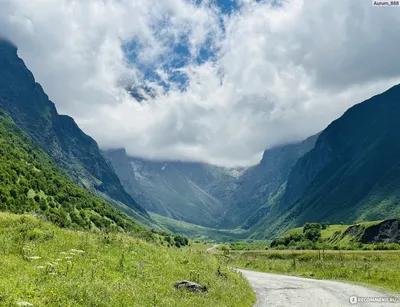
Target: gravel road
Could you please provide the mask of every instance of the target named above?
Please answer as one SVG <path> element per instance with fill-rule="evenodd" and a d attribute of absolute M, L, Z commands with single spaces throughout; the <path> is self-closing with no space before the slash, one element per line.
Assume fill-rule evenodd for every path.
<path fill-rule="evenodd" d="M 295 307 L 299 306 L 304 307 L 335 307 L 346 306 L 391 307 L 400 306 L 400 296 L 397 298 L 397 302 L 362 302 L 363 298 L 375 298 L 387 300 L 396 300 L 395 296 L 364 287 L 340 282 L 333 281 L 309 279 L 283 275 L 265 273 L 238 269 L 249 281 L 257 295 L 257 302 L 255 307 Z M 354 304 L 354 300 L 359 301 Z M 353 299 L 353 303 L 349 302 Z"/>
<path fill-rule="evenodd" d="M 219 246 L 218 244 L 215 245 L 207 249 L 207 252 L 210 252 Z"/>

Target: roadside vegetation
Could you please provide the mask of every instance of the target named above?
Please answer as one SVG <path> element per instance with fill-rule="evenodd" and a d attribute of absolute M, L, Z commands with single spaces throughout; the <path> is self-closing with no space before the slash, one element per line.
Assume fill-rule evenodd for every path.
<path fill-rule="evenodd" d="M 339 280 L 358 283 L 391 291 L 400 292 L 400 245 L 392 241 L 399 236 L 398 220 L 392 220 L 369 222 L 351 225 L 335 225 L 312 223 L 307 223 L 302 227 L 290 230 L 282 236 L 271 241 L 247 241 L 221 245 L 214 251 L 227 265 L 251 270 L 289 275 L 294 275 L 309 278 Z M 377 242 L 383 238 L 389 243 Z"/>
<path fill-rule="evenodd" d="M 235 267 L 258 271 L 299 276 L 309 278 L 339 280 L 365 284 L 374 287 L 380 287 L 388 290 L 400 292 L 400 253 L 397 251 L 357 251 L 349 250 L 345 251 L 325 250 L 304 251 L 278 250 L 249 251 L 236 252 L 235 251 L 220 251 L 221 256 L 230 266 Z"/>
<path fill-rule="evenodd" d="M 170 236 L 171 243 L 165 237 L 154 234 L 156 240 L 148 242 L 123 233 L 116 233 L 76 231 L 59 228 L 50 223 L 29 215 L 17 215 L 9 213 L 0 213 L 0 306 L 7 306 L 101 306 L 244 306 L 251 306 L 255 301 L 254 293 L 245 279 L 234 272 L 210 253 L 193 249 L 188 246 L 179 249 L 174 246 L 185 242 L 185 238 L 180 236 Z M 173 285 L 180 280 L 191 280 L 207 287 L 208 291 L 204 293 L 193 293 L 183 289 L 176 290 Z"/>

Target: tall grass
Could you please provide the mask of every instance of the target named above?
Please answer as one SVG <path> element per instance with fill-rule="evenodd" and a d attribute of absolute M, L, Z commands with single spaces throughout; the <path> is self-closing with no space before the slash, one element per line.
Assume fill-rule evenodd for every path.
<path fill-rule="evenodd" d="M 62 229 L 31 216 L 24 216 L 0 213 L 0 306 L 15 306 L 19 303 L 28 303 L 34 306 L 153 306 L 251 306 L 254 302 L 254 295 L 247 281 L 221 263 L 213 256 L 203 251 L 195 251 L 188 248 L 183 249 L 169 248 L 160 244 L 147 242 L 124 234 L 112 234 L 80 232 Z M 180 280 L 191 278 L 208 287 L 208 293 L 192 293 L 185 290 L 175 290 L 174 283 Z M 223 271 L 226 277 L 221 278 L 218 271 Z"/>

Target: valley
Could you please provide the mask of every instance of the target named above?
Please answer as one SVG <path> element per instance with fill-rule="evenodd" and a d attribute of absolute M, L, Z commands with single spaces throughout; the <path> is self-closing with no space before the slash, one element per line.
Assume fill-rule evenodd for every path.
<path fill-rule="evenodd" d="M 268 239 L 279 236 L 289 229 L 300 226 L 307 222 L 349 223 L 397 217 L 400 213 L 398 202 L 400 187 L 398 164 L 398 143 L 400 136 L 395 112 L 399 107 L 400 87 L 396 86 L 383 93 L 354 106 L 322 131 L 302 141 L 284 144 L 265 150 L 259 163 L 249 167 L 227 168 L 200 162 L 174 161 L 153 161 L 130 156 L 124 149 L 109 149 L 102 151 L 94 140 L 82 132 L 71 118 L 58 114 L 54 106 L 17 54 L 17 48 L 4 40 L 0 42 L 0 106 L 13 121 L 21 129 L 73 179 L 75 183 L 93 193 L 142 224 L 157 230 L 169 229 L 182 234 L 210 239 L 236 240 L 245 238 L 256 239 Z M 148 212 L 152 213 L 156 223 Z"/>
<path fill-rule="evenodd" d="M 0 0 L 0 307 L 275 307 L 400 306 L 400 63 L 398 53 L 400 17 L 397 0 L 381 5 L 348 0 L 332 1 L 272 0 L 84 0 Z"/>
<path fill-rule="evenodd" d="M 291 228 L 298 227 L 307 222 L 351 223 L 396 217 L 400 215 L 399 196 L 400 187 L 399 158 L 400 131 L 396 117 L 400 104 L 400 86 L 398 85 L 353 107 L 319 133 L 303 141 L 279 146 L 266 150 L 259 164 L 243 169 L 226 169 L 202 163 L 159 161 L 150 161 L 129 157 L 124 150 L 119 150 L 123 158 L 108 154 L 110 159 L 128 192 L 135 198 L 140 199 L 144 207 L 151 212 L 177 220 L 209 228 L 246 233 L 250 239 L 269 239 L 280 235 Z M 175 223 L 173 231 L 180 231 Z M 121 164 L 123 160 L 131 162 Z"/>

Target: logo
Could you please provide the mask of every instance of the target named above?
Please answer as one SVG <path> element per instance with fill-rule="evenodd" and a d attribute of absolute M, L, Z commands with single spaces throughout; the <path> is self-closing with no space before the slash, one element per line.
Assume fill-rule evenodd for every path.
<path fill-rule="evenodd" d="M 350 299 L 350 303 L 353 304 L 357 304 L 358 301 L 357 296 L 351 296 Z"/>

